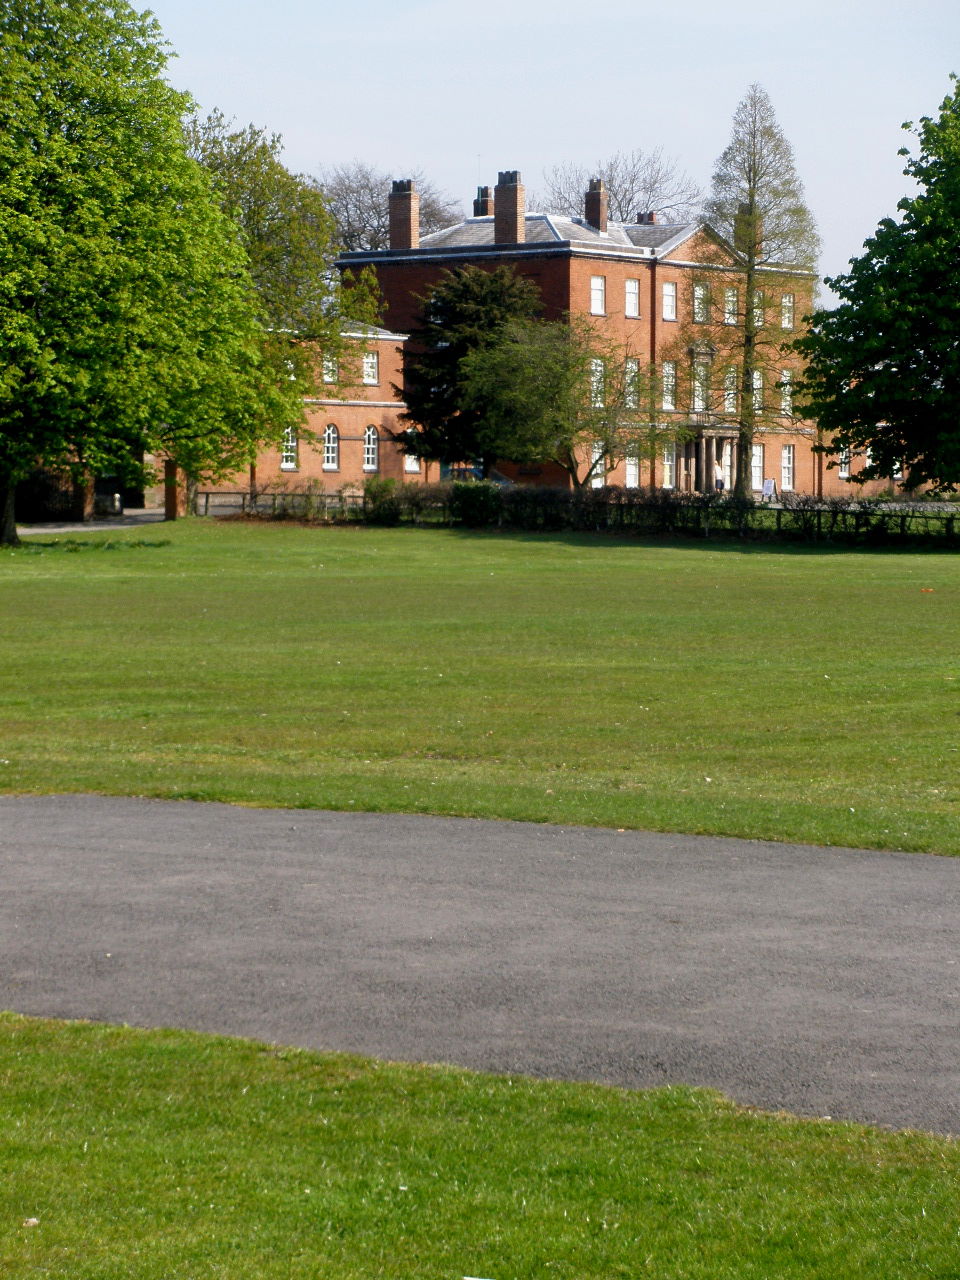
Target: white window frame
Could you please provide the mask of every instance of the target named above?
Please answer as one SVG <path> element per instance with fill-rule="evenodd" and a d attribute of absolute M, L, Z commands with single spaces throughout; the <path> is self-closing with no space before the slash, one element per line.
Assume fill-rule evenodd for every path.
<path fill-rule="evenodd" d="M 661 487 L 665 489 L 674 489 L 676 485 L 677 452 L 676 445 L 664 446 L 662 460 L 663 475 Z"/>
<path fill-rule="evenodd" d="M 795 323 L 795 295 L 792 293 L 788 293 L 781 296 L 781 328 L 784 330 L 793 330 Z"/>
<path fill-rule="evenodd" d="M 375 351 L 373 352 L 364 352 L 362 359 L 362 382 L 364 386 L 375 386 L 379 385 L 379 353 Z"/>
<path fill-rule="evenodd" d="M 604 487 L 606 482 L 606 476 L 605 467 L 602 466 L 591 474 L 590 483 L 591 488 L 596 489 L 600 489 Z M 604 451 L 602 443 L 596 441 L 591 444 L 591 453 L 590 457 L 591 467 L 595 466 L 598 462 L 602 462 L 604 455 Z"/>
<path fill-rule="evenodd" d="M 762 491 L 764 478 L 764 462 L 765 446 L 761 443 L 753 443 L 751 451 L 751 488 L 756 491 Z"/>
<path fill-rule="evenodd" d="M 724 414 L 734 415 L 737 413 L 738 395 L 738 369 L 734 366 L 728 366 L 724 371 Z"/>
<path fill-rule="evenodd" d="M 324 356 L 322 359 L 322 381 L 326 384 L 334 384 L 338 381 L 339 375 L 339 367 L 337 359 L 331 356 Z"/>
<path fill-rule="evenodd" d="M 280 467 L 281 471 L 295 471 L 299 469 L 298 445 L 298 436 L 295 428 L 289 427 L 284 430 L 281 446 Z"/>
<path fill-rule="evenodd" d="M 625 488 L 640 488 L 640 462 L 638 454 L 634 453 L 627 453 L 624 460 L 625 464 Z"/>
<path fill-rule="evenodd" d="M 606 277 L 601 275 L 591 276 L 590 283 L 590 313 L 594 315 L 606 315 Z"/>
<path fill-rule="evenodd" d="M 640 318 L 640 278 L 627 278 L 625 282 L 625 316 L 632 318 Z"/>
<path fill-rule="evenodd" d="M 363 471 L 368 473 L 379 471 L 379 433 L 374 425 L 370 425 L 364 430 L 363 451 Z"/>
<path fill-rule="evenodd" d="M 605 403 L 605 373 L 603 359 L 593 358 L 590 362 L 590 387 L 591 407 L 596 408 L 603 408 Z"/>
<path fill-rule="evenodd" d="M 709 319 L 709 294 L 708 285 L 701 283 L 694 283 L 693 288 L 692 307 L 694 323 L 707 323 Z"/>
<path fill-rule="evenodd" d="M 755 328 L 762 329 L 765 325 L 766 310 L 764 294 L 761 289 L 754 290 L 753 301 L 753 323 Z"/>
<path fill-rule="evenodd" d="M 781 491 L 793 491 L 795 482 L 795 446 L 791 444 L 783 444 L 781 451 L 781 482 L 780 487 Z"/>
<path fill-rule="evenodd" d="M 739 290 L 735 287 L 727 287 L 724 291 L 724 300 L 723 323 L 726 325 L 736 325 L 738 321 L 739 299 Z"/>
<path fill-rule="evenodd" d="M 677 286 L 676 282 L 663 282 L 662 289 L 662 319 L 665 321 L 676 321 L 677 317 Z"/>
<path fill-rule="evenodd" d="M 408 453 L 404 455 L 404 464 L 403 469 L 405 474 L 419 474 L 421 470 L 421 458 L 417 455 Z"/>
<path fill-rule="evenodd" d="M 640 362 L 638 358 L 626 357 L 624 369 L 624 404 L 627 409 L 639 409 L 639 396 Z"/>
<path fill-rule="evenodd" d="M 762 369 L 754 369 L 752 375 L 752 396 L 753 412 L 756 414 L 762 413 L 764 408 L 764 375 Z"/>
<path fill-rule="evenodd" d="M 675 361 L 663 361 L 661 368 L 662 395 L 661 406 L 664 411 L 676 411 L 677 376 L 677 366 Z"/>
<path fill-rule="evenodd" d="M 782 416 L 793 416 L 793 382 L 792 371 L 784 368 L 781 372 L 780 387 L 780 411 Z"/>
<path fill-rule="evenodd" d="M 322 470 L 326 472 L 340 471 L 340 433 L 335 424 L 329 424 L 324 428 L 323 445 L 323 455 Z"/>
<path fill-rule="evenodd" d="M 704 358 L 697 358 L 693 361 L 692 376 L 692 408 L 693 412 L 703 413 L 709 411 L 710 361 Z"/>
<path fill-rule="evenodd" d="M 851 473 L 852 457 L 851 450 L 847 448 L 840 451 L 838 462 L 838 477 L 842 479 L 849 479 Z"/>

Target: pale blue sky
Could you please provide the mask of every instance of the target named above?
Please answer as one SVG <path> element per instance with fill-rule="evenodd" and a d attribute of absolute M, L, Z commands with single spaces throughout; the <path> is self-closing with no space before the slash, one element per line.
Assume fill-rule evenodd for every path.
<path fill-rule="evenodd" d="M 900 122 L 935 112 L 950 88 L 949 73 L 960 70 L 960 7 L 955 0 L 920 0 L 910 5 L 884 0 L 814 0 L 790 4 L 752 0 L 690 0 L 686 4 L 505 0 L 468 4 L 430 0 L 371 0 L 356 6 L 324 0 L 157 0 L 151 7 L 178 56 L 169 75 L 176 87 L 189 89 L 205 111 L 217 107 L 242 124 L 253 122 L 283 135 L 289 167 L 312 173 L 322 164 L 361 159 L 398 176 L 419 168 L 468 208 L 478 182 L 493 184 L 500 169 L 519 169 L 528 188 L 540 188 L 543 168 L 569 161 L 590 165 L 616 151 L 661 146 L 701 183 L 708 184 L 714 161 L 728 142 L 732 113 L 750 82 L 764 85 L 796 154 L 797 166 L 824 240 L 823 274 L 839 273 L 908 188 L 897 149 L 907 141 Z"/>

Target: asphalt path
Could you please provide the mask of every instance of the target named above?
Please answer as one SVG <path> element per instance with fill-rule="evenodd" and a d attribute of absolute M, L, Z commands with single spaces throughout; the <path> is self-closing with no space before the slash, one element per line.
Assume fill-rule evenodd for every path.
<path fill-rule="evenodd" d="M 446 1061 L 492 1071 L 643 1086 L 678 1083 L 714 1086 L 747 1105 L 896 1126 L 960 1133 L 960 953 L 957 918 L 960 860 L 713 838 L 411 816 L 247 809 L 218 805 L 77 796 L 0 798 L 0 1006 L 31 1014 L 153 1026 L 177 1026 L 402 1060 Z"/>

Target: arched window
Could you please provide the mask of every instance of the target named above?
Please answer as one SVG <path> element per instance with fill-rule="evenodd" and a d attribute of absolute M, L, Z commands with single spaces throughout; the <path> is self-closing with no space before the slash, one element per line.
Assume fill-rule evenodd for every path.
<path fill-rule="evenodd" d="M 340 460 L 340 434 L 338 428 L 330 423 L 325 429 L 324 434 L 323 460 L 322 469 L 326 471 L 334 471 L 339 470 Z"/>
<path fill-rule="evenodd" d="M 364 434 L 363 467 L 364 472 L 377 472 L 379 463 L 379 437 L 376 427 L 371 425 L 366 428 Z"/>

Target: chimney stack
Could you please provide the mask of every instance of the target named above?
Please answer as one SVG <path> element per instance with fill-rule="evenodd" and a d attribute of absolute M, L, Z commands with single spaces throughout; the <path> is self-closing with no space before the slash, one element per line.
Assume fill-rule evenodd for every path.
<path fill-rule="evenodd" d="M 637 214 L 636 219 L 638 225 L 651 225 L 656 224 L 656 213 L 652 211 L 644 211 Z"/>
<path fill-rule="evenodd" d="M 490 186 L 482 186 L 477 188 L 477 196 L 473 203 L 473 217 L 488 217 L 494 215 L 494 201 Z"/>
<path fill-rule="evenodd" d="M 392 250 L 415 249 L 419 247 L 420 231 L 420 197 L 413 179 L 394 180 L 389 197 L 389 243 Z"/>
<path fill-rule="evenodd" d="M 525 191 L 520 179 L 520 171 L 506 171 L 499 173 L 494 195 L 494 239 L 496 244 L 516 244 L 525 242 Z"/>
<path fill-rule="evenodd" d="M 606 233 L 608 224 L 608 195 L 602 179 L 597 178 L 589 180 L 589 188 L 585 196 L 585 219 L 587 224 L 602 233 Z"/>

